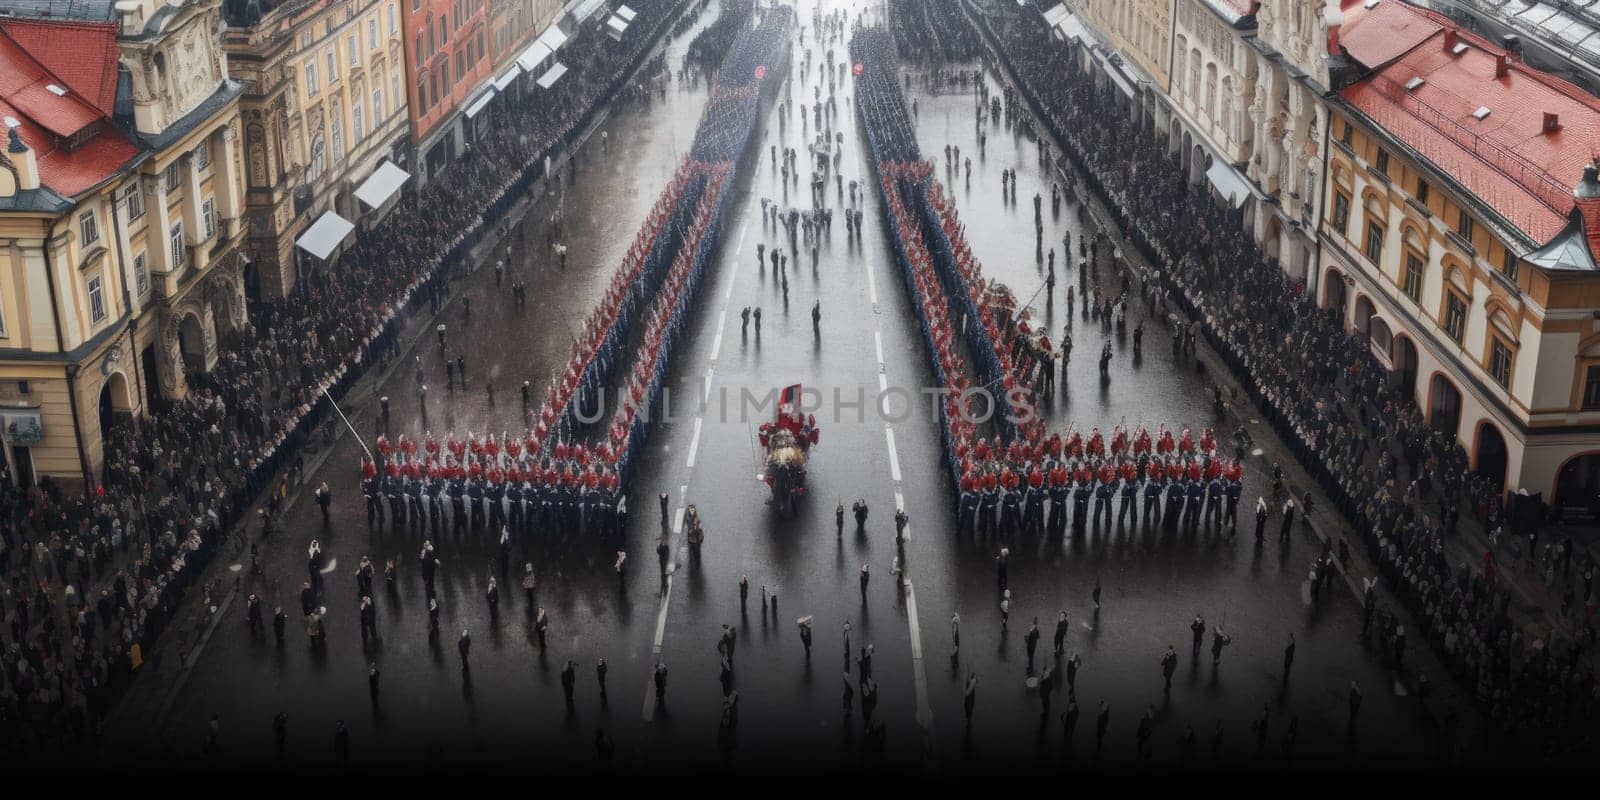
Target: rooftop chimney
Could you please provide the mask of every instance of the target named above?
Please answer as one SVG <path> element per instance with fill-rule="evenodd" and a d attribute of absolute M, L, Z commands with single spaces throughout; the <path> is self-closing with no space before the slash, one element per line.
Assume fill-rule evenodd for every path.
<path fill-rule="evenodd" d="M 35 152 L 22 141 L 19 134 L 18 126 L 10 124 L 12 120 L 8 119 L 8 138 L 7 155 L 16 171 L 18 188 L 23 191 L 40 189 L 40 181 Z"/>
<path fill-rule="evenodd" d="M 1543 115 L 1542 132 L 1548 134 L 1559 130 L 1561 126 L 1558 114 L 1551 112 L 1545 112 Z"/>
<path fill-rule="evenodd" d="M 1506 78 L 1509 72 L 1508 61 L 1508 56 L 1504 54 L 1500 54 L 1496 56 L 1495 69 L 1495 79 L 1501 79 Z"/>
<path fill-rule="evenodd" d="M 1600 200 L 1600 170 L 1592 163 L 1585 166 L 1582 178 L 1574 190 L 1574 199 L 1579 200 Z"/>
<path fill-rule="evenodd" d="M 1451 51 L 1458 44 L 1459 38 L 1457 31 L 1454 28 L 1446 30 L 1443 40 L 1443 46 L 1446 51 Z"/>
<path fill-rule="evenodd" d="M 1520 55 L 1521 53 L 1521 41 L 1520 36 L 1512 34 L 1503 35 L 1500 40 L 1503 48 L 1509 52 Z"/>

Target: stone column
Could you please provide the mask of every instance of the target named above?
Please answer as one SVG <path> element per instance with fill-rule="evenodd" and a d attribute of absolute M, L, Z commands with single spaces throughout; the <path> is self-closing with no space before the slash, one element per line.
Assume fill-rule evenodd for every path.
<path fill-rule="evenodd" d="M 238 156 L 238 135 L 233 124 L 222 128 L 214 138 L 217 157 L 214 161 L 216 172 L 213 181 L 213 187 L 217 200 L 217 210 L 223 235 L 230 237 L 238 231 L 242 221 L 243 210 L 242 195 L 242 175 L 236 160 Z"/>
<path fill-rule="evenodd" d="M 185 230 L 185 243 L 193 246 L 192 265 L 197 272 L 206 269 L 210 247 L 201 210 L 202 194 L 199 170 L 192 152 L 180 156 L 181 171 L 185 193 L 181 211 Z"/>

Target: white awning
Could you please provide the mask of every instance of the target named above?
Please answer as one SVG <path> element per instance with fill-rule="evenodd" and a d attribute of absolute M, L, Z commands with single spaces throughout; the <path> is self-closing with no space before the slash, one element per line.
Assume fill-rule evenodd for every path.
<path fill-rule="evenodd" d="M 529 74 L 533 74 L 540 64 L 552 55 L 552 49 L 541 41 L 536 41 L 518 56 L 517 63 L 520 69 Z"/>
<path fill-rule="evenodd" d="M 489 104 L 492 100 L 495 94 L 494 88 L 487 88 L 468 105 L 465 112 L 466 116 L 470 119 L 475 117 L 483 111 Z"/>
<path fill-rule="evenodd" d="M 1224 161 L 1216 160 L 1206 172 L 1206 176 L 1219 195 L 1237 207 L 1243 205 L 1252 195 L 1251 187 L 1247 180 Z"/>
<path fill-rule="evenodd" d="M 1054 25 L 1056 29 L 1065 39 L 1083 42 L 1089 38 L 1087 30 L 1075 15 L 1069 13 Z"/>
<path fill-rule="evenodd" d="M 613 15 L 607 21 L 607 26 L 618 35 L 624 33 L 628 27 L 628 23 L 619 16 Z"/>
<path fill-rule="evenodd" d="M 604 4 L 604 0 L 579 0 L 572 10 L 572 15 L 576 20 L 581 21 L 585 20 L 593 16 Z"/>
<path fill-rule="evenodd" d="M 524 71 L 519 64 L 514 64 L 492 82 L 495 90 L 502 92 Z"/>
<path fill-rule="evenodd" d="M 535 43 L 542 44 L 552 52 L 558 49 L 568 38 L 557 25 L 552 25 L 541 34 Z"/>
<path fill-rule="evenodd" d="M 616 10 L 616 15 L 620 16 L 626 21 L 631 23 L 637 15 L 637 12 L 626 5 L 620 5 Z"/>
<path fill-rule="evenodd" d="M 298 247 L 319 259 L 325 260 L 343 241 L 354 229 L 354 224 L 332 211 L 327 211 L 295 242 Z"/>
<path fill-rule="evenodd" d="M 1137 93 L 1132 83 L 1122 76 L 1118 70 L 1113 67 L 1105 70 L 1110 79 L 1118 88 L 1121 92 L 1130 98 L 1137 98 Z"/>
<path fill-rule="evenodd" d="M 1064 4 L 1057 4 L 1057 5 L 1044 11 L 1043 16 L 1047 25 L 1054 26 L 1058 24 L 1064 17 L 1068 16 L 1069 13 Z"/>
<path fill-rule="evenodd" d="M 357 198 L 371 208 L 378 208 L 391 199 L 410 176 L 410 174 L 392 162 L 385 162 L 367 178 L 355 192 Z"/>
<path fill-rule="evenodd" d="M 548 89 L 569 70 L 564 64 L 558 62 L 537 79 L 537 83 L 539 87 Z"/>

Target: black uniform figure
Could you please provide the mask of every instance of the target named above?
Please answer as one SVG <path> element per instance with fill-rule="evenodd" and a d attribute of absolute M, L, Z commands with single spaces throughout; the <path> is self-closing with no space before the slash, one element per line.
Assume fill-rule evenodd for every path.
<path fill-rule="evenodd" d="M 1201 616 L 1197 615 L 1191 624 L 1192 638 L 1192 653 L 1197 655 L 1202 647 L 1206 626 Z"/>
<path fill-rule="evenodd" d="M 469 671 L 469 654 L 471 643 L 470 634 L 464 629 L 458 641 L 458 650 L 461 662 L 461 668 L 464 673 Z"/>
<path fill-rule="evenodd" d="M 668 671 L 664 663 L 658 662 L 653 673 L 653 679 L 655 690 L 655 696 L 658 704 L 664 704 L 665 692 L 666 692 Z"/>
<path fill-rule="evenodd" d="M 1164 691 L 1170 693 L 1172 678 L 1176 670 L 1178 659 L 1174 649 L 1169 644 L 1169 648 L 1161 660 L 1162 671 L 1164 679 Z"/>
<path fill-rule="evenodd" d="M 566 706 L 570 709 L 574 703 L 575 675 L 575 662 L 569 659 L 564 665 L 561 671 L 561 679 Z"/>
<path fill-rule="evenodd" d="M 1293 664 L 1296 647 L 1296 642 L 1293 633 L 1289 633 L 1289 641 L 1284 651 L 1283 670 L 1283 678 L 1287 679 Z"/>

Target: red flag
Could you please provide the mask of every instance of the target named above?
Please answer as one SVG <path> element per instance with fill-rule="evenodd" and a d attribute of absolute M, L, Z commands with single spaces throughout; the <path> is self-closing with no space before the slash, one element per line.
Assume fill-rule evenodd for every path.
<path fill-rule="evenodd" d="M 861 76 L 864 72 L 864 65 L 858 62 L 854 64 L 853 69 L 853 74 L 856 76 Z"/>
<path fill-rule="evenodd" d="M 765 65 L 758 65 L 755 69 L 754 74 L 754 78 L 758 81 L 764 79 L 767 70 Z"/>

